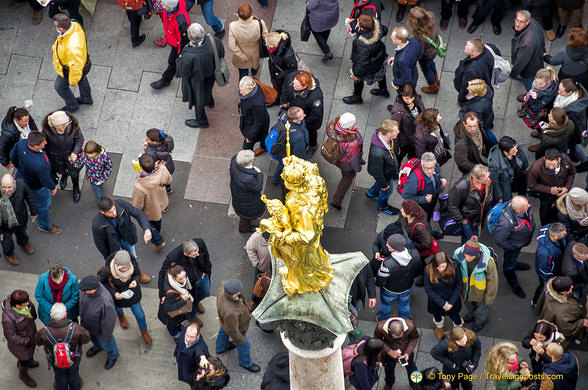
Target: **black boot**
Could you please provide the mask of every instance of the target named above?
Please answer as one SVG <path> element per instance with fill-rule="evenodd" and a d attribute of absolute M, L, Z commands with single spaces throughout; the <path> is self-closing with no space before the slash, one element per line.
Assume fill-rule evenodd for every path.
<path fill-rule="evenodd" d="M 343 98 L 343 102 L 346 104 L 362 104 L 363 102 L 362 96 L 363 86 L 363 81 L 355 81 L 354 84 L 354 90 L 353 95 L 349 96 Z"/>
<path fill-rule="evenodd" d="M 67 185 L 67 173 L 63 173 L 60 180 L 60 186 L 61 190 L 65 190 L 65 189 Z"/>
<path fill-rule="evenodd" d="M 514 269 L 510 270 L 504 270 L 504 274 L 507 281 L 510 287 L 514 294 L 521 298 L 526 298 L 526 294 L 525 293 L 522 289 L 519 283 Z"/>
<path fill-rule="evenodd" d="M 79 187 L 79 177 L 75 178 L 72 177 L 73 191 L 73 199 L 75 203 L 78 203 L 80 199 L 81 195 Z"/>

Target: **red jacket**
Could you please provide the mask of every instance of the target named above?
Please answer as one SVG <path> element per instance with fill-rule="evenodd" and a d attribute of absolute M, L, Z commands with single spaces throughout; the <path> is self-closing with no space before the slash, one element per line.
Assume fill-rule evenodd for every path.
<path fill-rule="evenodd" d="M 171 12 L 164 10 L 162 21 L 165 35 L 165 40 L 170 46 L 178 48 L 178 54 L 183 46 L 182 41 L 187 41 L 187 29 L 191 22 L 186 7 L 185 0 L 180 0 L 177 7 L 178 8 Z"/>

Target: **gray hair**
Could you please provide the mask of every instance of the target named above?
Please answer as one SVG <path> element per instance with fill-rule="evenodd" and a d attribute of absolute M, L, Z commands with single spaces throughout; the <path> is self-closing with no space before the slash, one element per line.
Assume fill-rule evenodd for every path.
<path fill-rule="evenodd" d="M 421 163 L 426 162 L 424 163 L 434 162 L 436 163 L 437 161 L 435 155 L 431 152 L 426 152 L 422 154 L 421 159 Z"/>
<path fill-rule="evenodd" d="M 254 162 L 255 156 L 254 152 L 251 150 L 242 150 L 237 154 L 236 158 L 236 162 L 239 166 L 244 167 L 251 165 Z"/>
<path fill-rule="evenodd" d="M 193 23 L 188 27 L 187 32 L 187 34 L 190 41 L 194 43 L 198 43 L 202 42 L 205 35 L 205 33 L 204 29 L 201 24 L 197 23 Z"/>
<path fill-rule="evenodd" d="M 67 314 L 67 310 L 66 305 L 60 302 L 58 302 L 53 304 L 50 310 L 50 317 L 55 320 L 61 320 L 66 318 Z"/>
<path fill-rule="evenodd" d="M 551 235 L 555 236 L 560 235 L 566 232 L 566 226 L 559 222 L 554 222 L 550 227 L 548 231 L 550 235 Z"/>
<path fill-rule="evenodd" d="M 252 90 L 255 88 L 256 84 L 252 76 L 244 76 L 239 82 L 239 88 L 243 90 Z"/>
<path fill-rule="evenodd" d="M 199 250 L 199 248 L 197 244 L 192 240 L 185 240 L 182 245 L 183 253 L 188 254 L 192 253 Z"/>
<path fill-rule="evenodd" d="M 520 10 L 518 11 L 517 11 L 516 15 L 523 15 L 526 19 L 527 20 L 531 20 L 531 13 L 527 10 Z"/>

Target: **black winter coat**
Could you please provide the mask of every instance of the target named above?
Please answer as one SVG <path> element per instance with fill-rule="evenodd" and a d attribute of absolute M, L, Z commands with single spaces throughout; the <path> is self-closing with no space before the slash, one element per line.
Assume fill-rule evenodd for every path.
<path fill-rule="evenodd" d="M 380 138 L 380 129 L 377 129 L 375 133 L 372 136 L 368 158 L 368 172 L 376 181 L 381 188 L 388 187 L 390 179 L 398 179 L 398 162 L 396 154 L 396 150 L 388 150 Z"/>
<path fill-rule="evenodd" d="M 375 20 L 374 28 L 372 31 L 366 32 L 360 30 L 353 41 L 351 57 L 353 74 L 361 79 L 374 75 L 384 68 L 387 57 L 386 48 L 382 40 L 386 36 L 387 32 L 386 26 L 380 24 L 379 20 Z"/>
<path fill-rule="evenodd" d="M 7 118 L 5 117 L 1 124 L 0 147 L 0 162 L 3 166 L 7 166 L 10 162 L 10 152 L 14 146 L 21 138 L 20 133 L 13 122 L 7 124 Z M 29 126 L 32 131 L 38 131 L 36 124 L 31 116 L 29 116 Z"/>
<path fill-rule="evenodd" d="M 139 223 L 142 230 L 152 230 L 149 221 L 144 213 L 127 202 L 123 200 L 118 199 L 113 201 L 117 212 L 116 223 L 116 227 L 111 223 L 107 217 L 100 212 L 93 218 L 92 227 L 93 239 L 98 251 L 102 254 L 105 259 L 112 253 L 120 249 L 119 241 L 122 238 L 131 245 L 135 245 L 138 241 L 135 224 L 131 221 L 131 217 L 135 218 Z"/>
<path fill-rule="evenodd" d="M 451 312 L 459 314 L 462 305 L 461 300 L 461 292 L 463 287 L 463 283 L 460 266 L 454 264 L 455 272 L 455 276 L 447 282 L 440 278 L 439 278 L 437 283 L 431 283 L 429 275 L 426 271 L 423 278 L 424 284 L 424 288 L 428 298 L 427 307 L 427 311 L 434 316 L 440 316 L 442 317 L 451 313 Z M 446 302 L 447 302 L 453 306 L 451 310 L 446 312 L 443 308 Z"/>
<path fill-rule="evenodd" d="M 475 112 L 478 116 L 479 120 L 481 120 L 484 130 L 491 130 L 493 127 L 494 114 L 493 109 L 493 99 L 494 93 L 492 89 L 488 86 L 486 95 L 482 96 L 477 96 L 472 99 L 466 101 L 460 111 L 460 116 L 470 111 Z"/>
<path fill-rule="evenodd" d="M 389 275 L 386 279 L 382 287 L 391 292 L 402 292 L 410 289 L 413 285 L 414 280 L 421 272 L 421 261 L 419 253 L 416 249 L 407 249 L 411 259 L 406 265 L 402 265 L 392 256 L 399 256 L 406 253 L 404 252 L 400 253 L 396 252 L 392 254 L 384 261 L 378 261 L 380 267 L 376 274 L 380 279 L 383 274 L 379 271 L 384 267 L 389 271 Z"/>
<path fill-rule="evenodd" d="M 168 314 L 168 312 L 176 310 L 184 306 L 187 302 L 183 300 L 177 291 L 172 288 L 168 280 L 166 275 L 163 280 L 163 284 L 162 285 L 164 293 L 165 299 L 163 303 L 159 302 L 158 318 L 164 325 L 168 325 L 172 326 L 180 323 L 188 318 L 189 313 L 180 314 L 172 318 Z M 174 291 L 167 292 L 172 289 Z"/>
<path fill-rule="evenodd" d="M 262 89 L 257 84 L 252 92 L 245 96 L 242 96 L 238 107 L 241 114 L 239 128 L 244 137 L 254 143 L 258 141 L 263 143 L 268 133 L 268 129 L 270 125 L 270 118 L 267 110 L 265 106 L 265 97 Z"/>
<path fill-rule="evenodd" d="M 27 184 L 21 179 L 16 179 L 16 186 L 13 192 L 9 197 L 19 225 L 22 226 L 27 224 L 28 220 L 28 216 L 27 205 L 32 217 L 38 215 L 37 207 L 32 192 Z M 6 225 L 3 220 L 0 226 L 0 233 L 6 233 L 9 231 L 7 223 Z"/>
<path fill-rule="evenodd" d="M 414 249 L 414 244 L 409 237 L 407 232 L 403 228 L 400 220 L 398 220 L 392 223 L 391 223 L 378 234 L 372 245 L 372 253 L 375 255 L 378 251 L 382 257 L 387 257 L 391 255 L 386 245 L 387 239 L 393 234 L 402 234 L 406 241 L 406 247 L 410 249 Z M 375 275 L 377 272 L 377 267 L 373 266 L 372 269 L 372 273 Z M 374 265 L 374 262 L 369 264 Z"/>
<path fill-rule="evenodd" d="M 66 113 L 69 117 L 71 121 L 63 134 L 59 134 L 55 129 L 48 124 L 48 117 L 53 113 L 49 113 L 42 121 L 42 131 L 47 137 L 47 144 L 44 149 L 50 161 L 52 172 L 62 174 L 69 170 L 73 169 L 68 159 L 71 153 L 78 155 L 82 152 L 84 137 L 79 126 L 77 118 L 70 113 Z"/>
<path fill-rule="evenodd" d="M 468 81 L 476 79 L 481 79 L 485 81 L 490 90 L 494 64 L 494 58 L 491 53 L 487 48 L 484 48 L 483 52 L 476 57 L 472 58 L 469 56 L 462 60 L 460 62 L 455 71 L 455 76 L 453 81 L 455 90 L 458 92 L 458 101 L 462 104 L 466 102 L 466 100 Z M 495 46 L 491 48 L 498 54 L 500 53 Z"/>
<path fill-rule="evenodd" d="M 524 78 L 534 78 L 537 71 L 543 68 L 543 54 L 545 51 L 545 39 L 542 29 L 537 21 L 531 19 L 529 24 L 523 31 L 515 32 L 511 46 L 511 58 L 512 66 L 510 76 L 515 78 L 519 75 Z"/>
<path fill-rule="evenodd" d="M 479 122 L 479 130 L 481 133 L 483 141 L 482 154 L 465 128 L 462 120 L 459 120 L 454 127 L 455 140 L 454 153 L 454 159 L 458 168 L 463 175 L 469 174 L 474 166 L 478 164 L 482 164 L 486 165 L 486 158 L 492 145 L 489 142 Z"/>
<path fill-rule="evenodd" d="M 319 81 L 313 75 L 313 85 L 310 89 L 306 89 L 302 91 L 295 91 L 292 82 L 296 75 L 300 73 L 300 71 L 296 71 L 290 73 L 285 80 L 280 98 L 280 104 L 286 104 L 290 107 L 296 106 L 302 108 L 306 115 L 305 120 L 308 131 L 317 131 L 322 125 L 324 110 L 323 93 L 320 87 Z"/>
<path fill-rule="evenodd" d="M 173 249 L 166 257 L 159 272 L 158 283 L 159 294 L 160 298 L 164 296 L 165 291 L 163 286 L 163 282 L 166 277 L 166 274 L 172 262 L 182 266 L 185 270 L 193 288 L 191 293 L 195 294 L 195 286 L 196 282 L 202 279 L 204 273 L 211 278 L 212 266 L 206 244 L 203 239 L 197 238 L 191 239 L 198 245 L 199 251 L 199 255 L 194 259 L 184 256 L 182 244 Z"/>
<path fill-rule="evenodd" d="M 494 183 L 491 181 L 486 185 L 483 193 L 474 188 L 469 174 L 458 181 L 452 188 L 449 193 L 448 209 L 451 216 L 457 223 L 462 223 L 463 219 L 467 219 L 469 224 L 474 227 L 478 226 L 483 222 L 486 215 L 496 202 L 498 202 L 497 193 Z"/>
<path fill-rule="evenodd" d="M 442 363 L 443 367 L 443 374 L 451 374 L 466 373 L 465 369 L 462 368 L 462 364 L 467 361 L 470 361 L 476 367 L 478 366 L 481 354 L 481 343 L 477 337 L 472 345 L 463 347 L 459 346 L 457 350 L 453 352 L 449 352 L 447 348 L 448 338 L 444 337 L 439 342 L 431 351 L 431 354 L 434 359 Z"/>
<path fill-rule="evenodd" d="M 281 40 L 275 50 L 269 53 L 268 62 L 268 67 L 271 79 L 276 81 L 278 85 L 283 86 L 286 78 L 291 72 L 297 71 L 298 67 L 298 63 L 294 51 L 291 46 L 291 39 L 289 38 L 286 40 Z M 285 33 L 290 37 L 289 33 L 283 30 L 277 29 L 276 32 Z"/>
<path fill-rule="evenodd" d="M 572 277 L 574 291 L 583 290 L 588 284 L 588 266 L 587 262 L 583 261 L 581 262 L 581 266 L 582 267 L 578 268 L 577 263 L 573 256 L 573 251 L 572 253 L 573 246 L 578 242 L 572 241 L 568 241 L 568 242 L 561 258 L 561 271 L 562 275 Z"/>
<path fill-rule="evenodd" d="M 373 272 L 369 264 L 366 264 L 355 279 L 351 287 L 350 292 L 351 300 L 351 304 L 355 306 L 355 305 L 360 300 L 365 308 L 365 302 L 366 288 L 367 290 L 367 294 L 369 299 L 376 298 L 376 291 L 375 280 Z"/>
<path fill-rule="evenodd" d="M 261 217 L 265 211 L 265 205 L 261 198 L 261 193 L 263 189 L 263 174 L 251 168 L 246 168 L 239 166 L 236 162 L 236 156 L 232 158 L 230 165 L 230 185 L 232 204 L 236 214 L 242 218 L 252 220 Z"/>
<path fill-rule="evenodd" d="M 495 229 L 494 234 L 494 239 L 498 246 L 506 250 L 513 251 L 524 247 L 530 244 L 533 238 L 536 226 L 533 213 L 530 208 L 523 217 L 517 215 L 511 207 L 511 202 L 504 206 L 504 208 L 498 220 L 498 225 Z"/>
<path fill-rule="evenodd" d="M 174 148 L 173 139 L 167 135 L 166 140 L 168 144 L 167 150 L 162 143 L 150 144 L 148 142 L 145 153 L 152 156 L 156 161 L 165 161 L 165 165 L 169 172 L 172 176 L 175 170 L 175 166 L 171 152 Z"/>
<path fill-rule="evenodd" d="M 131 255 L 131 263 L 133 267 L 133 273 L 129 281 L 123 282 L 119 279 L 113 277 L 111 273 L 110 266 L 115 254 L 113 252 L 106 261 L 105 266 L 100 272 L 99 279 L 102 284 L 112 296 L 115 306 L 123 308 L 129 307 L 141 301 L 142 296 L 140 284 L 140 280 L 141 271 L 135 258 Z M 115 298 L 115 293 L 121 293 L 127 290 L 131 290 L 134 294 L 130 299 L 121 299 L 119 300 Z M 137 286 L 133 289 L 128 286 L 134 281 L 136 281 Z"/>

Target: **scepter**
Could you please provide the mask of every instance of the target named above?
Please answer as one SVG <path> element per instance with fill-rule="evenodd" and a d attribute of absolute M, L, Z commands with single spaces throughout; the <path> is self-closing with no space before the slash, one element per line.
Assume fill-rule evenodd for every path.
<path fill-rule="evenodd" d="M 285 125 L 286 131 L 286 156 L 289 157 L 290 155 L 290 135 L 289 131 L 290 129 L 290 125 L 289 121 L 286 121 Z"/>

